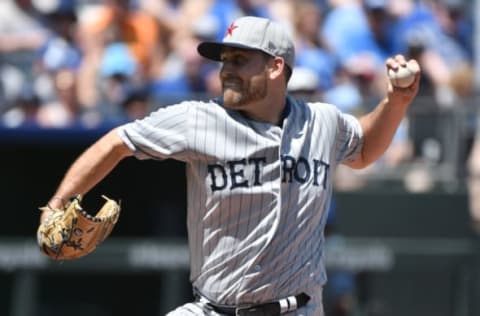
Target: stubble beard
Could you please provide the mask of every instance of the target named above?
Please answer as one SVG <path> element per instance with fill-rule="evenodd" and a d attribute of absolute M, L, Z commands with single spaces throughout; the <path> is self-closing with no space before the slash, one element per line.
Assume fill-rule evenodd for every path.
<path fill-rule="evenodd" d="M 244 109 L 248 105 L 264 99 L 267 95 L 267 80 L 266 75 L 258 79 L 250 81 L 242 84 L 240 89 L 232 88 L 228 87 L 223 89 L 223 98 L 224 106 L 228 108 L 240 110 Z"/>

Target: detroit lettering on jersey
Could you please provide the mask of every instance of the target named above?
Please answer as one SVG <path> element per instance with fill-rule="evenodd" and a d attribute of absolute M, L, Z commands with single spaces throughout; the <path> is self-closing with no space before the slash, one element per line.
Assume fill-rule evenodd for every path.
<path fill-rule="evenodd" d="M 258 186 L 263 184 L 261 179 L 262 169 L 266 162 L 266 157 L 253 157 L 253 158 L 228 161 L 224 164 L 207 164 L 209 177 L 211 182 L 210 187 L 213 192 L 226 189 L 233 190 L 239 188 L 247 188 L 253 186 Z M 312 186 L 321 186 L 326 190 L 328 174 L 330 166 L 329 164 L 318 159 L 309 160 L 303 157 L 296 158 L 289 155 L 281 155 L 281 178 L 282 183 L 291 183 L 294 181 L 303 184 L 312 181 Z M 246 172 L 246 169 L 253 169 L 253 172 Z"/>

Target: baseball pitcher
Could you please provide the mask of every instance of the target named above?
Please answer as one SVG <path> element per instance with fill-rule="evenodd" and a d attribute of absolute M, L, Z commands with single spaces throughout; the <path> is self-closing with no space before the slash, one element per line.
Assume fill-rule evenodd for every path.
<path fill-rule="evenodd" d="M 295 63 L 294 45 L 287 31 L 271 20 L 254 17 L 242 17 L 231 23 L 222 42 L 203 42 L 198 47 L 199 55 L 221 62 L 220 78 L 223 90 L 221 97 L 208 102 L 188 101 L 158 109 L 142 119 L 131 122 L 110 131 L 82 154 L 71 166 L 43 213 L 41 223 L 48 221 L 53 210 L 62 209 L 64 201 L 70 197 L 85 194 L 100 181 L 123 159 L 132 155 L 139 159 L 177 159 L 186 163 L 188 220 L 188 231 L 191 265 L 191 280 L 196 299 L 170 312 L 168 316 L 191 315 L 323 315 L 322 288 L 326 281 L 323 231 L 332 192 L 332 176 L 337 165 L 341 163 L 356 169 L 366 167 L 384 153 L 405 113 L 418 91 L 420 70 L 416 61 L 397 56 L 386 61 L 386 71 L 397 72 L 402 66 L 412 69 L 413 82 L 404 88 L 387 81 L 388 93 L 372 112 L 358 119 L 340 112 L 333 104 L 307 103 L 287 95 L 287 83 Z M 55 245 L 53 254 L 61 252 L 62 246 Z"/>

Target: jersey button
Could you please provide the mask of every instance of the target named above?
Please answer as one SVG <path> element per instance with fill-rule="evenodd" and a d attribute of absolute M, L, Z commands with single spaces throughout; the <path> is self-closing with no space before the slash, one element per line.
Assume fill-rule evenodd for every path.
<path fill-rule="evenodd" d="M 254 268 L 255 271 L 259 272 L 261 269 L 261 265 L 256 265 Z"/>

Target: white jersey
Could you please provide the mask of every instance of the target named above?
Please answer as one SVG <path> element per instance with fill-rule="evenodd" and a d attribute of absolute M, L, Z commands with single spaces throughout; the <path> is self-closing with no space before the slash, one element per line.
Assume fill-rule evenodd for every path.
<path fill-rule="evenodd" d="M 304 292 L 312 297 L 319 293 L 326 280 L 324 261 L 324 229 L 332 190 L 333 170 L 339 162 L 354 159 L 361 149 L 362 133 L 359 122 L 352 116 L 342 113 L 334 106 L 322 103 L 307 103 L 288 97 L 287 110 L 282 127 L 250 120 L 238 112 L 228 110 L 215 102 L 185 102 L 157 110 L 145 118 L 125 125 L 120 130 L 121 137 L 140 159 L 176 159 L 186 162 L 188 223 L 192 284 L 200 293 L 217 304 L 237 305 L 251 303 L 260 303 Z"/>

